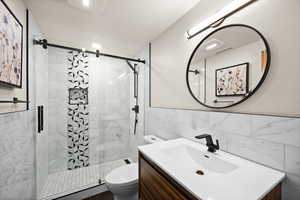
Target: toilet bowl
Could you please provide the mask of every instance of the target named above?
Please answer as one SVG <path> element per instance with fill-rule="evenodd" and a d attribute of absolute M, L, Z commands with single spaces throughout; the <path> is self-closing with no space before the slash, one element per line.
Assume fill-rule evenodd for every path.
<path fill-rule="evenodd" d="M 131 164 L 127 164 L 113 170 L 105 177 L 105 181 L 108 188 L 113 194 L 114 198 L 114 200 L 138 200 L 138 165 L 137 163 L 133 163 Z M 150 144 L 160 142 L 164 141 L 162 139 L 156 136 L 153 135 L 149 135 L 144 137 L 144 143 L 146 144 Z"/>
<path fill-rule="evenodd" d="M 134 164 L 127 164 L 113 170 L 105 177 L 105 181 L 108 188 L 113 194 L 114 196 L 114 200 L 138 200 L 138 167 L 137 163 L 132 163 Z"/>

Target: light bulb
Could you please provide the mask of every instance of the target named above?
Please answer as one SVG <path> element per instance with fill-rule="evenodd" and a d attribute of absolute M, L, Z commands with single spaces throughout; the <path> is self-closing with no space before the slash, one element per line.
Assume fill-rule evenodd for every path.
<path fill-rule="evenodd" d="M 89 7 L 90 5 L 90 0 L 82 0 L 82 5 L 85 7 Z"/>

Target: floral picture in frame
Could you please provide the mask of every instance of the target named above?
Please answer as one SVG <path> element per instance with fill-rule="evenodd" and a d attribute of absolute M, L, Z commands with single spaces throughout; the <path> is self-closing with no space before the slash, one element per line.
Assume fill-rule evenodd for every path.
<path fill-rule="evenodd" d="M 19 20 L 16 17 L 5 3 L 3 0 L 0 0 L 0 84 L 12 86 L 20 88 L 22 87 L 22 71 L 23 37 L 23 27 Z"/>
<path fill-rule="evenodd" d="M 247 95 L 249 88 L 248 84 L 249 70 L 249 63 L 244 63 L 220 69 L 216 69 L 215 76 L 215 85 L 216 83 L 215 92 L 217 97 L 234 96 L 242 96 Z"/>

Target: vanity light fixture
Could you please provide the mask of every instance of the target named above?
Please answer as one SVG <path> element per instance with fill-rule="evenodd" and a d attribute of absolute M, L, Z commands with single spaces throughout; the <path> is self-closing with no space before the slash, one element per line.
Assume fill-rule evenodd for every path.
<path fill-rule="evenodd" d="M 257 0 L 233 0 L 230 4 L 218 11 L 217 13 L 206 19 L 202 22 L 194 27 L 186 31 L 187 40 L 192 38 L 198 34 L 208 29 L 209 28 L 214 27 L 212 28 L 219 26 L 225 19 L 233 14 L 238 11 L 244 8 Z"/>
<path fill-rule="evenodd" d="M 82 5 L 85 7 L 89 7 L 90 5 L 90 0 L 82 0 Z"/>

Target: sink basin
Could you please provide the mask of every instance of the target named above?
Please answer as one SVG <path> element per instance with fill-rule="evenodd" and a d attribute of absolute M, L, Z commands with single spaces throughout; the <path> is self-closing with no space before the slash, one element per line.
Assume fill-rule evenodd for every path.
<path fill-rule="evenodd" d="M 266 167 L 242 158 L 219 150 L 214 153 L 208 152 L 206 146 L 186 138 L 181 138 L 177 139 L 137 147 L 146 159 L 151 161 L 183 187 L 197 198 L 203 200 L 222 200 L 226 199 L 235 200 L 260 200 L 277 185 L 283 180 L 285 174 L 276 170 Z"/>
<path fill-rule="evenodd" d="M 236 165 L 218 158 L 211 153 L 206 152 L 189 146 L 187 145 L 181 145 L 174 147 L 170 148 L 161 150 L 163 154 L 169 157 L 169 159 L 180 160 L 184 163 L 190 163 L 190 165 L 198 165 L 199 170 L 208 170 L 216 173 L 220 173 L 225 174 L 230 172 L 238 168 L 238 166 Z"/>

